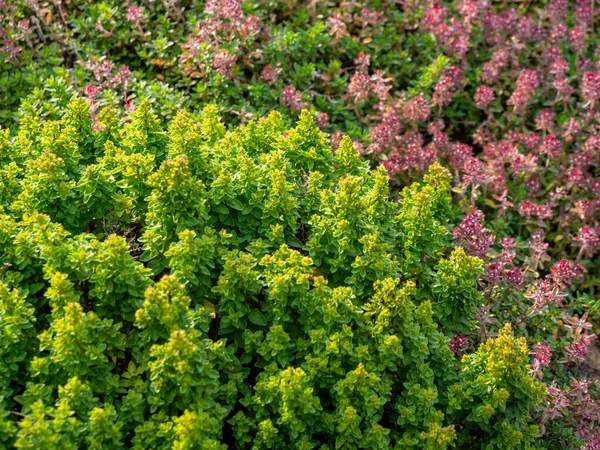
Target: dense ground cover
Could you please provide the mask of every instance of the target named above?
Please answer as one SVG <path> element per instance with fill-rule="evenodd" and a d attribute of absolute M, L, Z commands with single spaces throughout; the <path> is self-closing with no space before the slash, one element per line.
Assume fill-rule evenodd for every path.
<path fill-rule="evenodd" d="M 458 362 L 464 347 L 448 345 L 452 335 L 474 329 L 475 308 L 484 304 L 476 279 L 484 263 L 461 248 L 452 249 L 448 220 L 452 215 L 449 171 L 434 163 L 423 181 L 405 189 L 401 202 L 388 200 L 388 177 L 384 169 L 370 170 L 346 136 L 334 154 L 308 112 L 302 115 L 296 128 L 287 130 L 278 113 L 226 135 L 212 107 L 206 108 L 199 123 L 186 113 L 178 114 L 165 134 L 145 102 L 132 113 L 131 121 L 122 128 L 113 111 L 105 110 L 99 116 L 101 128 L 94 132 L 86 100 L 74 100 L 61 121 L 41 123 L 38 119 L 27 120 L 13 140 L 2 141 L 3 165 L 13 172 L 13 183 L 3 185 L 1 310 L 2 440 L 19 448 L 117 448 L 225 448 L 220 443 L 252 448 L 446 448 L 450 445 L 532 448 L 538 431 L 531 415 L 546 393 L 546 386 L 530 373 L 527 339 L 515 337 L 510 325 Z"/>
<path fill-rule="evenodd" d="M 1 260 L 0 293 L 2 445 L 30 448 L 78 447 L 211 448 L 224 445 L 263 448 L 392 448 L 600 448 L 596 336 L 600 325 L 600 200 L 600 56 L 594 1 L 497 3 L 487 1 L 429 2 L 177 1 L 17 1 L 0 2 L 0 152 Z"/>

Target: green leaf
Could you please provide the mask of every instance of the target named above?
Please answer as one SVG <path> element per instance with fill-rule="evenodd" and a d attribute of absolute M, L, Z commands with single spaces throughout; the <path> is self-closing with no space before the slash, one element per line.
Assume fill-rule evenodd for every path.
<path fill-rule="evenodd" d="M 34 283 L 30 285 L 29 286 L 29 295 L 33 295 L 40 291 L 45 285 L 43 284 L 45 283 Z"/>
<path fill-rule="evenodd" d="M 262 312 L 255 308 L 253 309 L 252 309 L 248 315 L 248 318 L 250 321 L 252 323 L 259 326 L 267 326 L 267 323 Z"/>
<path fill-rule="evenodd" d="M 224 205 L 222 204 L 218 204 L 212 209 L 219 214 L 227 215 L 229 212 L 228 208 Z"/>

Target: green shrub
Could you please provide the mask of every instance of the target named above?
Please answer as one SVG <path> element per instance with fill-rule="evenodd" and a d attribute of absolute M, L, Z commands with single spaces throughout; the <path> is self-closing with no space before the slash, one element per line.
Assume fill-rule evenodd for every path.
<path fill-rule="evenodd" d="M 288 130 L 278 113 L 225 134 L 213 107 L 205 108 L 199 120 L 182 111 L 164 131 L 145 102 L 122 127 L 113 111 L 101 111 L 99 124 L 92 126 L 85 100 L 74 100 L 61 121 L 45 123 L 30 117 L 13 137 L 3 133 L 1 178 L 13 180 L 1 190 L 0 239 L 0 444 L 23 449 L 60 448 L 212 449 L 229 448 L 366 449 L 529 448 L 537 430 L 529 414 L 542 400 L 545 386 L 529 376 L 527 347 L 507 329 L 460 362 L 447 344 L 456 330 L 472 329 L 473 310 L 484 302 L 475 282 L 482 261 L 450 246 L 450 173 L 435 163 L 424 180 L 405 189 L 399 201 L 389 199 L 385 169 L 370 170 L 346 137 L 335 154 L 307 111 L 302 114 L 296 128 Z"/>

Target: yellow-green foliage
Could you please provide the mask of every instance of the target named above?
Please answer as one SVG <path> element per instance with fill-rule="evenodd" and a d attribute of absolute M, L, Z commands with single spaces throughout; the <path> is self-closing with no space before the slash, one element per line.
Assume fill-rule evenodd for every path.
<path fill-rule="evenodd" d="M 158 449 L 291 448 L 445 449 L 452 446 L 527 445 L 535 431 L 527 418 L 543 391 L 527 375 L 527 348 L 507 330 L 459 363 L 447 345 L 451 334 L 471 325 L 459 315 L 468 315 L 482 302 L 474 281 L 482 262 L 450 247 L 446 223 L 449 194 L 449 173 L 439 165 L 432 166 L 424 180 L 404 190 L 401 201 L 389 200 L 387 173 L 368 169 L 347 137 L 335 154 L 306 111 L 295 128 L 288 131 L 277 113 L 226 134 L 213 107 L 206 107 L 199 122 L 180 112 L 168 128 L 163 130 L 145 102 L 123 127 L 109 110 L 98 114 L 100 127 L 92 128 L 85 101 L 72 102 L 63 121 L 43 123 L 26 119 L 15 139 L 1 138 L 2 179 L 15 178 L 0 190 L 0 444 L 23 449 L 114 448 Z"/>

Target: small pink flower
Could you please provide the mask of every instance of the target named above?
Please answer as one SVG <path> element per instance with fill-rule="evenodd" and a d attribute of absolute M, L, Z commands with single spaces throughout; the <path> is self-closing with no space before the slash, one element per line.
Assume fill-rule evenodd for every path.
<path fill-rule="evenodd" d="M 461 357 L 468 343 L 468 339 L 467 337 L 463 337 L 456 335 L 455 334 L 449 344 L 450 350 L 459 358 Z"/>
<path fill-rule="evenodd" d="M 550 41 L 554 43 L 560 43 L 567 34 L 568 30 L 567 26 L 563 23 L 556 23 L 558 24 L 554 24 L 550 30 Z"/>
<path fill-rule="evenodd" d="M 587 46 L 585 41 L 586 35 L 585 31 L 580 28 L 573 28 L 569 30 L 569 41 L 573 49 L 578 53 L 582 53 Z"/>
<path fill-rule="evenodd" d="M 448 105 L 451 101 L 454 96 L 454 90 L 455 84 L 451 77 L 446 76 L 442 76 L 436 84 L 434 88 L 433 101 L 434 105 L 442 107 Z"/>
<path fill-rule="evenodd" d="M 549 16 L 553 22 L 561 22 L 565 20 L 567 12 L 568 5 L 567 0 L 553 0 L 549 2 L 546 8 L 546 12 Z"/>
<path fill-rule="evenodd" d="M 562 293 L 553 286 L 550 280 L 546 279 L 542 280 L 536 280 L 528 289 L 524 296 L 526 298 L 533 300 L 533 310 L 537 312 L 541 311 L 547 304 L 554 303 L 560 304 L 565 294 Z"/>
<path fill-rule="evenodd" d="M 128 66 L 123 65 L 121 66 L 120 66 L 115 75 L 112 79 L 113 83 L 119 84 L 124 83 L 130 80 L 132 75 L 128 67 Z"/>
<path fill-rule="evenodd" d="M 385 18 L 382 11 L 374 11 L 366 7 L 362 7 L 359 19 L 363 27 L 366 27 L 370 25 L 376 26 L 385 22 Z"/>
<path fill-rule="evenodd" d="M 492 89 L 485 85 L 480 85 L 477 89 L 475 93 L 474 100 L 477 107 L 484 109 L 488 107 L 490 103 L 494 101 L 495 95 Z"/>
<path fill-rule="evenodd" d="M 522 111 L 527 104 L 529 100 L 530 96 L 524 89 L 516 89 L 511 95 L 511 96 L 507 102 L 507 106 L 514 106 L 516 111 Z"/>
<path fill-rule="evenodd" d="M 450 145 L 446 153 L 446 156 L 449 162 L 454 168 L 458 169 L 462 169 L 467 159 L 473 156 L 473 149 L 469 145 L 460 143 L 455 143 Z"/>
<path fill-rule="evenodd" d="M 215 17 L 219 19 L 231 22 L 241 22 L 243 19 L 243 12 L 240 0 L 210 0 L 205 3 L 204 13 Z"/>
<path fill-rule="evenodd" d="M 523 277 L 519 269 L 517 268 L 513 268 L 509 270 L 508 270 L 505 275 L 506 279 L 507 282 L 512 289 L 518 290 L 520 287 L 523 281 Z"/>
<path fill-rule="evenodd" d="M 381 123 L 373 128 L 370 134 L 371 139 L 377 143 L 380 147 L 386 147 L 390 145 L 394 140 L 400 131 L 400 122 L 395 114 L 387 114 Z"/>
<path fill-rule="evenodd" d="M 448 12 L 446 7 L 440 5 L 436 1 L 424 14 L 421 20 L 421 26 L 424 31 L 428 32 L 432 31 L 445 20 L 445 18 Z"/>
<path fill-rule="evenodd" d="M 553 60 L 553 61 L 549 66 L 549 72 L 557 78 L 562 78 L 569 70 L 569 66 L 567 61 L 564 58 L 560 57 Z"/>
<path fill-rule="evenodd" d="M 568 186 L 586 187 L 587 183 L 587 178 L 583 171 L 578 167 L 571 167 L 567 172 L 564 180 Z M 573 164 L 579 164 L 576 160 Z M 570 156 L 575 156 L 574 154 Z"/>
<path fill-rule="evenodd" d="M 581 248 L 581 252 L 591 258 L 597 249 L 600 239 L 595 229 L 585 224 L 582 228 L 580 228 L 573 240 L 578 243 Z"/>
<path fill-rule="evenodd" d="M 402 116 L 405 121 L 410 122 L 421 122 L 427 120 L 430 114 L 430 110 L 429 106 L 426 101 L 421 94 L 414 97 L 403 107 L 402 112 Z"/>
<path fill-rule="evenodd" d="M 388 93 L 392 87 L 389 83 L 393 79 L 390 77 L 384 77 L 384 72 L 378 69 L 370 78 L 370 89 L 373 93 L 379 100 L 383 100 L 388 97 Z"/>
<path fill-rule="evenodd" d="M 541 367 L 548 367 L 550 363 L 551 355 L 551 350 L 548 344 L 541 342 L 536 345 L 536 349 L 534 353 L 536 358 L 540 363 Z"/>
<path fill-rule="evenodd" d="M 543 342 L 539 342 L 536 346 L 534 353 L 534 360 L 531 367 L 530 373 L 533 374 L 539 378 L 543 378 L 542 368 L 549 367 L 551 358 L 551 349 L 547 343 Z"/>
<path fill-rule="evenodd" d="M 539 78 L 537 73 L 533 70 L 525 69 L 520 74 L 517 80 L 516 85 L 518 89 L 522 89 L 528 92 L 535 90 L 539 85 Z"/>
<path fill-rule="evenodd" d="M 550 65 L 551 65 L 557 60 L 559 60 L 563 58 L 563 54 L 561 49 L 558 47 L 549 47 L 545 49 L 545 58 Z"/>
<path fill-rule="evenodd" d="M 524 201 L 519 204 L 518 211 L 519 215 L 528 219 L 536 215 L 537 207 L 537 205 L 536 205 L 530 201 Z"/>
<path fill-rule="evenodd" d="M 101 91 L 101 89 L 96 86 L 94 86 L 88 85 L 83 88 L 83 92 L 91 99 L 94 99 Z"/>
<path fill-rule="evenodd" d="M 536 129 L 543 131 L 551 132 L 554 128 L 555 124 L 555 119 L 553 110 L 545 109 L 541 110 L 535 120 Z"/>
<path fill-rule="evenodd" d="M 446 47 L 449 52 L 458 60 L 463 59 L 468 50 L 470 45 L 470 41 L 465 37 L 459 35 L 448 40 Z"/>
<path fill-rule="evenodd" d="M 250 36 L 255 35 L 259 33 L 261 29 L 260 19 L 255 16 L 248 16 L 241 27 L 241 35 L 247 37 L 245 36 Z"/>
<path fill-rule="evenodd" d="M 575 136 L 579 133 L 581 129 L 581 125 L 575 118 L 571 117 L 567 122 L 567 123 L 563 125 L 563 131 L 562 135 L 565 140 L 569 141 L 573 140 Z"/>
<path fill-rule="evenodd" d="M 263 68 L 260 75 L 260 80 L 265 83 L 271 85 L 269 84 L 273 84 L 277 81 L 278 77 L 278 73 L 277 69 L 273 67 L 269 64 L 268 64 L 263 67 Z"/>
<path fill-rule="evenodd" d="M 527 192 L 530 198 L 534 197 L 539 191 L 540 187 L 540 181 L 539 177 L 535 176 L 533 176 L 526 180 L 524 183 L 527 189 Z"/>
<path fill-rule="evenodd" d="M 600 156 L 600 135 L 590 135 L 586 140 L 583 147 L 583 150 L 593 156 L 593 157 Z"/>
<path fill-rule="evenodd" d="M 233 78 L 233 74 L 232 70 L 234 65 L 236 61 L 236 57 L 232 55 L 226 50 L 221 49 L 217 51 L 213 59 L 213 66 L 216 72 L 228 78 Z"/>
<path fill-rule="evenodd" d="M 323 112 L 319 112 L 316 117 L 316 121 L 317 125 L 320 129 L 325 129 L 328 125 L 329 127 L 329 117 L 327 113 Z"/>
<path fill-rule="evenodd" d="M 361 72 L 355 72 L 352 77 L 348 86 L 347 95 L 353 99 L 355 104 L 359 104 L 365 100 L 368 99 L 370 86 L 370 79 L 365 73 Z"/>
<path fill-rule="evenodd" d="M 283 89 L 281 96 L 283 101 L 286 106 L 293 110 L 300 111 L 308 108 L 308 104 L 302 101 L 302 96 L 297 92 L 296 88 L 292 86 L 288 86 Z"/>
<path fill-rule="evenodd" d="M 551 85 L 557 92 L 558 99 L 566 99 L 575 92 L 574 88 L 571 85 L 568 78 L 559 78 L 553 81 L 552 81 Z"/>
<path fill-rule="evenodd" d="M 542 144 L 540 148 L 540 153 L 547 156 L 552 159 L 559 155 L 560 155 L 562 147 L 560 141 L 553 136 L 548 134 L 543 140 Z"/>
<path fill-rule="evenodd" d="M 576 341 L 567 348 L 567 352 L 569 356 L 570 361 L 575 361 L 580 362 L 584 360 L 587 356 L 590 350 L 592 344 L 596 337 L 596 334 L 582 334 L 577 337 Z"/>
<path fill-rule="evenodd" d="M 502 70 L 506 68 L 510 60 L 510 54 L 508 48 L 501 48 L 492 55 L 491 60 L 483 65 L 482 80 L 485 82 L 493 82 L 497 80 L 499 75 Z"/>
<path fill-rule="evenodd" d="M 562 290 L 569 286 L 572 282 L 578 275 L 574 267 L 573 263 L 565 259 L 564 259 L 557 262 L 552 266 L 550 275 L 547 276 L 553 283 L 556 287 Z"/>
<path fill-rule="evenodd" d="M 130 6 L 127 11 L 126 17 L 128 21 L 135 23 L 140 23 L 142 21 L 143 17 L 141 8 Z"/>
<path fill-rule="evenodd" d="M 22 47 L 14 45 L 14 41 L 10 39 L 6 39 L 4 43 L 4 46 L 0 47 L 0 52 L 8 53 L 8 55 L 6 56 L 4 61 L 7 62 L 13 59 L 17 60 L 16 56 L 22 51 Z"/>
<path fill-rule="evenodd" d="M 588 199 L 581 199 L 576 201 L 572 212 L 578 216 L 582 221 L 587 221 L 591 220 L 594 216 L 595 212 L 595 207 L 594 202 Z"/>
<path fill-rule="evenodd" d="M 594 19 L 594 15 L 592 7 L 592 3 L 586 0 L 576 0 L 575 4 L 574 13 L 575 18 L 578 23 L 580 27 L 586 27 L 591 25 Z"/>
<path fill-rule="evenodd" d="M 326 24 L 330 30 L 329 34 L 334 37 L 333 42 L 336 43 L 344 36 L 350 36 L 346 28 L 346 24 L 343 19 L 341 14 L 339 11 L 335 11 L 332 16 L 328 17 Z"/>
<path fill-rule="evenodd" d="M 354 59 L 354 63 L 357 67 L 357 70 L 366 72 L 368 69 L 370 65 L 371 55 L 367 53 L 361 52 L 359 52 L 358 56 Z"/>
<path fill-rule="evenodd" d="M 499 262 L 491 262 L 486 269 L 486 275 L 491 285 L 495 285 L 499 283 L 498 282 L 504 274 L 505 269 L 503 264 Z"/>
<path fill-rule="evenodd" d="M 387 160 L 381 162 L 380 165 L 384 167 L 390 177 L 394 177 L 401 169 L 400 158 L 396 155 L 390 155 Z"/>
<path fill-rule="evenodd" d="M 465 185 L 476 184 L 482 185 L 486 182 L 487 176 L 484 170 L 483 164 L 481 160 L 477 158 L 473 157 L 468 157 L 465 161 L 462 166 L 462 170 L 464 174 L 463 178 L 463 182 Z"/>
<path fill-rule="evenodd" d="M 454 228 L 453 232 L 453 236 L 459 245 L 463 247 L 468 254 L 480 257 L 485 258 L 490 248 L 494 242 L 494 235 L 489 232 L 482 224 L 484 217 L 483 213 L 477 210 L 470 211 L 458 227 Z"/>
<path fill-rule="evenodd" d="M 449 78 L 455 87 L 459 87 L 462 83 L 463 79 L 463 72 L 461 68 L 454 66 L 450 67 L 444 71 L 443 76 Z"/>
<path fill-rule="evenodd" d="M 586 102 L 590 103 L 594 103 L 600 96 L 600 76 L 594 73 L 590 72 L 585 74 L 582 79 L 581 88 L 582 96 Z"/>

